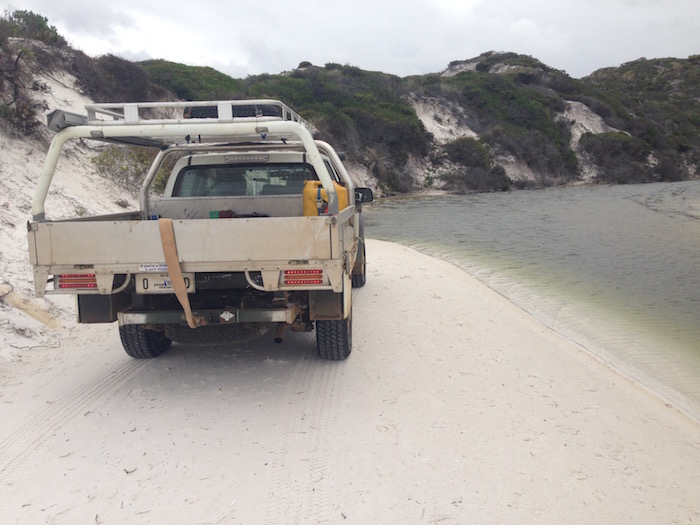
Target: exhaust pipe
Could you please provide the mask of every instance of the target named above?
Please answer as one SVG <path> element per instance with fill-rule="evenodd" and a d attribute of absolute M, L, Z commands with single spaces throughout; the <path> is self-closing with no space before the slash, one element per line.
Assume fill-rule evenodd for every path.
<path fill-rule="evenodd" d="M 276 329 L 276 331 L 274 341 L 275 343 L 280 344 L 284 341 L 284 337 L 288 328 L 289 325 L 286 323 L 278 323 Z"/>

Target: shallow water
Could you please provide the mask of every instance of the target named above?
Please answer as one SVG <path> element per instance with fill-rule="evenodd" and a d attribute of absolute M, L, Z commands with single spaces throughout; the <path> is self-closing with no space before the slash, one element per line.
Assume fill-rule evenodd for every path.
<path fill-rule="evenodd" d="M 650 387 L 699 420 L 700 413 L 700 181 L 666 184 L 578 187 L 459 196 L 439 196 L 384 199 L 366 207 L 366 236 L 400 242 L 457 264 L 561 334 L 583 346 L 622 372 Z"/>

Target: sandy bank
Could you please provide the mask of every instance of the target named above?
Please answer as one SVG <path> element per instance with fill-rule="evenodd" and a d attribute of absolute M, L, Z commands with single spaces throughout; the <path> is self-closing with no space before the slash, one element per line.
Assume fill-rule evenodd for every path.
<path fill-rule="evenodd" d="M 693 523 L 700 520 L 700 426 L 535 321 L 494 292 L 454 266 L 391 243 L 368 242 L 368 283 L 354 295 L 354 353 L 342 364 L 316 360 L 312 334 L 291 334 L 282 346 L 265 339 L 233 347 L 198 348 L 176 345 L 163 357 L 147 362 L 128 360 L 120 349 L 115 327 L 79 327 L 51 352 L 24 354 L 4 364 L 0 380 L 0 466 L 0 514 L 6 523 L 425 523 L 432 524 L 497 523 Z"/>

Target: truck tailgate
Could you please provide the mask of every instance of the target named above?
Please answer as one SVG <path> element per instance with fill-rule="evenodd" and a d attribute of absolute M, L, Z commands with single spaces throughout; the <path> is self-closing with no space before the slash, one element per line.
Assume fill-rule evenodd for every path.
<path fill-rule="evenodd" d="M 323 260 L 340 257 L 343 250 L 338 228 L 330 217 L 287 217 L 283 218 L 269 218 L 193 220 L 173 220 L 179 258 L 184 268 L 204 270 L 201 265 L 218 267 L 222 263 L 257 261 Z M 137 221 L 85 221 L 39 222 L 30 224 L 29 239 L 30 260 L 34 266 L 62 266 L 85 265 L 105 266 L 117 271 L 137 271 L 139 264 L 164 262 L 164 258 L 157 221 L 141 220 Z"/>

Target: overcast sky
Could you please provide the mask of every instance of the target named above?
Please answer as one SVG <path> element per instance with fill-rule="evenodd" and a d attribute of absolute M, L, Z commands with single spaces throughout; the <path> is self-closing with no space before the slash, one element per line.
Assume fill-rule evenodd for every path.
<path fill-rule="evenodd" d="M 110 53 L 132 60 L 161 58 L 190 65 L 208 65 L 239 79 L 253 74 L 288 72 L 304 60 L 320 66 L 332 62 L 404 76 L 442 71 L 451 61 L 472 58 L 486 51 L 510 51 L 530 55 L 577 78 L 599 69 L 641 58 L 679 57 L 700 54 L 700 0 L 287 0 L 159 0 L 16 0 L 12 2 L 0 0 L 7 10 L 26 9 L 47 17 L 72 46 L 92 56 Z"/>

